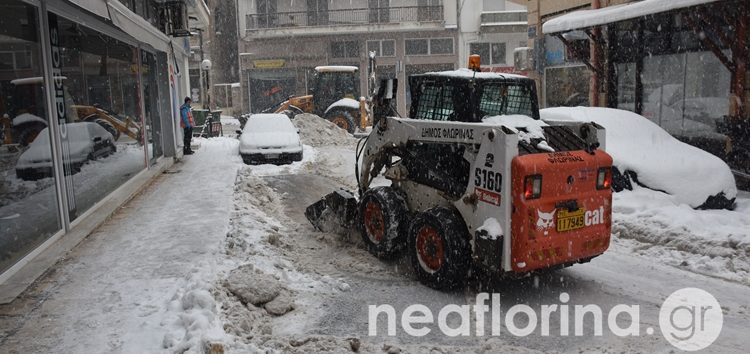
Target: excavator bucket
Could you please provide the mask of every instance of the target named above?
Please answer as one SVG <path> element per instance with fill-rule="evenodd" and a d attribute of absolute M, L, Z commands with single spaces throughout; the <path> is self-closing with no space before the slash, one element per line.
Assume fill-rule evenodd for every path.
<path fill-rule="evenodd" d="M 325 232 L 330 232 L 340 228 L 349 228 L 353 226 L 357 215 L 357 200 L 355 196 L 349 192 L 344 190 L 338 190 L 327 195 L 320 200 L 306 208 L 305 215 L 314 227 L 319 230 Z"/>

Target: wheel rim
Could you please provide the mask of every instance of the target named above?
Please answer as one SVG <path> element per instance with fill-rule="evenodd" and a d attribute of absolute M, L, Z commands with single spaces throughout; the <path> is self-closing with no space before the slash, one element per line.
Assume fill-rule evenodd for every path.
<path fill-rule="evenodd" d="M 366 233 L 371 242 L 378 244 L 383 240 L 385 232 L 385 224 L 382 210 L 378 202 L 372 201 L 368 201 L 365 207 L 365 221 L 364 219 Z"/>
<path fill-rule="evenodd" d="M 417 234 L 416 241 L 416 250 L 419 262 L 422 268 L 426 271 L 433 273 L 439 270 L 443 265 L 445 261 L 445 251 L 443 241 L 436 229 L 430 226 L 423 226 Z"/>
<path fill-rule="evenodd" d="M 343 129 L 348 131 L 349 127 L 349 123 L 347 119 L 341 116 L 337 116 L 332 119 L 332 122 L 339 127 Z"/>

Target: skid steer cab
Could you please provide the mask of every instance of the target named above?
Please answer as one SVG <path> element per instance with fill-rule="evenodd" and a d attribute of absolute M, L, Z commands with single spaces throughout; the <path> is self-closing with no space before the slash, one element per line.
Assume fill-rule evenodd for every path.
<path fill-rule="evenodd" d="M 308 208 L 306 214 L 315 227 L 325 229 L 331 217 L 342 226 L 360 230 L 365 244 L 373 255 L 385 258 L 404 252 L 410 257 L 415 273 L 421 282 L 434 288 L 443 289 L 462 285 L 472 270 L 498 277 L 524 276 L 533 271 L 567 266 L 588 261 L 604 252 L 609 247 L 611 227 L 611 158 L 604 150 L 604 128 L 593 123 L 550 126 L 540 120 L 534 82 L 526 77 L 460 70 L 410 76 L 412 104 L 409 118 L 378 117 L 372 132 L 357 148 L 358 198 L 343 191 L 334 192 Z M 370 187 L 371 183 L 379 175 L 391 181 L 389 186 Z"/>

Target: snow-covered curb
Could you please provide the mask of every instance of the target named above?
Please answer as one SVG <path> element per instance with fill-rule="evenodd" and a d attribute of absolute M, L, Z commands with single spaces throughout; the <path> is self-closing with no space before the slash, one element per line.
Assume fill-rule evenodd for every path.
<path fill-rule="evenodd" d="M 675 197 L 666 194 L 635 186 L 633 191 L 624 191 L 613 195 L 613 238 L 631 240 L 620 243 L 634 252 L 659 262 L 683 268 L 694 272 L 740 282 L 750 285 L 750 199 L 739 197 L 736 210 L 696 210 L 685 204 L 679 203 Z"/>

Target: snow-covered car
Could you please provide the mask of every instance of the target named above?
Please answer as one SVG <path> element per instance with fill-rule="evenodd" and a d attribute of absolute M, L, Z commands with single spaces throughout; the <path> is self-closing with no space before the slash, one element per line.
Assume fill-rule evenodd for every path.
<path fill-rule="evenodd" d="M 239 152 L 244 162 L 248 164 L 254 164 L 266 162 L 285 163 L 303 160 L 303 149 L 297 129 L 285 114 L 253 114 L 248 119 L 240 136 L 240 145 Z"/>
<path fill-rule="evenodd" d="M 113 136 L 99 124 L 91 122 L 78 122 L 65 124 L 69 154 L 66 158 L 66 162 L 71 161 L 73 174 L 79 172 L 82 166 L 89 161 L 108 156 L 116 152 Z M 26 180 L 34 180 L 52 176 L 53 172 L 48 128 L 44 128 L 30 145 L 28 149 L 21 154 L 16 164 L 16 174 L 18 178 Z"/>
<path fill-rule="evenodd" d="M 657 125 L 640 115 L 627 111 L 607 108 L 585 107 L 559 107 L 540 110 L 541 119 L 547 122 L 563 123 L 567 121 L 594 122 L 606 128 L 606 151 L 614 158 L 613 185 L 616 191 L 632 188 L 632 183 L 670 194 L 680 202 L 695 208 L 732 208 L 737 194 L 735 179 L 728 165 L 719 158 L 705 151 L 679 141 Z"/>

